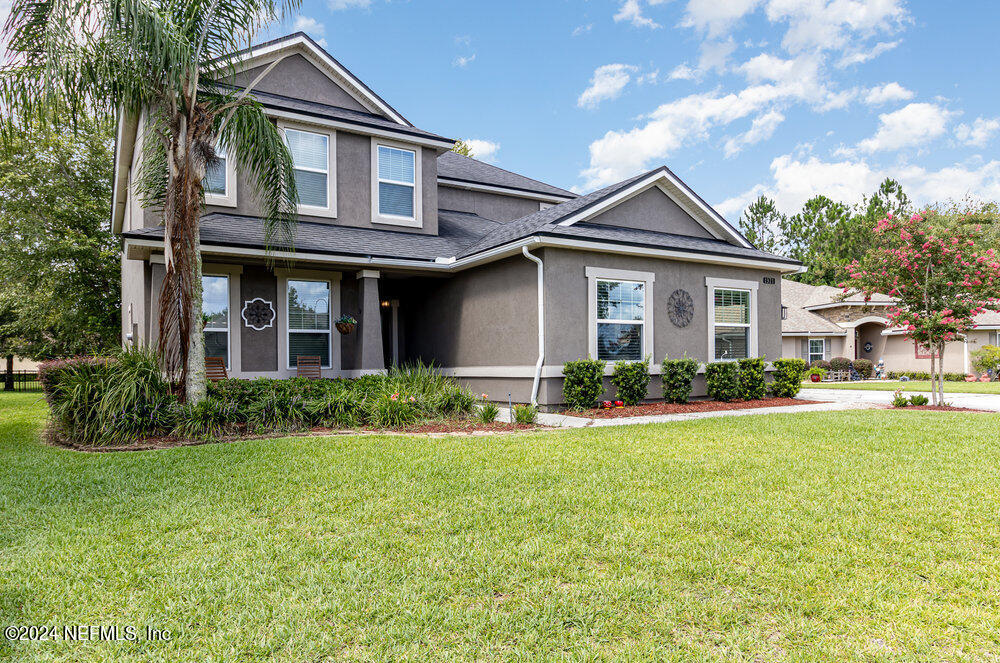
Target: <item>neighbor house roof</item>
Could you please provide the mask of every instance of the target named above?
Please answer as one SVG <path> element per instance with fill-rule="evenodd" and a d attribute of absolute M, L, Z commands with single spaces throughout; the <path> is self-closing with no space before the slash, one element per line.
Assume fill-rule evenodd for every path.
<path fill-rule="evenodd" d="M 466 183 L 479 184 L 520 191 L 544 194 L 561 198 L 575 198 L 576 194 L 564 189 L 559 188 L 454 152 L 450 151 L 441 154 L 438 158 L 438 180 L 452 180 L 456 184 Z"/>

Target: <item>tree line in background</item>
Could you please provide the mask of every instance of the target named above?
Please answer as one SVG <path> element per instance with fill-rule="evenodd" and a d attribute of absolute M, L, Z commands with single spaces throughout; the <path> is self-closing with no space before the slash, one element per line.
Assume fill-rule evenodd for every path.
<path fill-rule="evenodd" d="M 791 216 L 781 213 L 772 199 L 762 196 L 749 205 L 740 219 L 740 230 L 757 248 L 801 261 L 807 268 L 807 272 L 790 277 L 806 284 L 835 286 L 845 281 L 847 267 L 852 261 L 862 259 L 870 248 L 880 242 L 874 230 L 879 222 L 890 216 L 897 218 L 911 216 L 916 210 L 898 181 L 887 178 L 875 192 L 853 205 L 834 200 L 824 195 L 817 195 L 807 200 L 799 212 Z M 949 226 L 959 223 L 982 223 L 992 241 L 1000 240 L 1000 210 L 995 203 L 978 203 L 969 199 L 934 205 L 924 210 L 934 216 L 938 225 Z"/>

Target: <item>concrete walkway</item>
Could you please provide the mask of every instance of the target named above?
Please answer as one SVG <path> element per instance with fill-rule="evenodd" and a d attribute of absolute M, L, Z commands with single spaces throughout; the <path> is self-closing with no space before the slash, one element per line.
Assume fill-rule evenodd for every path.
<path fill-rule="evenodd" d="M 565 428 L 600 427 L 673 422 L 719 417 L 729 417 L 802 412 L 824 412 L 857 409 L 868 409 L 875 406 L 864 402 L 827 402 L 814 404 L 700 412 L 612 418 L 590 418 L 551 413 L 539 413 L 536 420 L 541 425 Z M 500 408 L 499 421 L 511 421 L 510 411 L 506 408 Z"/>
<path fill-rule="evenodd" d="M 879 391 L 836 389 L 816 389 L 802 388 L 798 396 L 803 399 L 845 404 L 890 404 L 894 396 L 892 391 Z M 945 402 L 951 406 L 993 411 L 1000 411 L 1000 395 L 992 394 L 952 393 L 945 393 Z M 916 393 L 922 393 L 930 399 L 930 392 L 913 392 L 907 391 L 903 394 L 908 397 Z"/>

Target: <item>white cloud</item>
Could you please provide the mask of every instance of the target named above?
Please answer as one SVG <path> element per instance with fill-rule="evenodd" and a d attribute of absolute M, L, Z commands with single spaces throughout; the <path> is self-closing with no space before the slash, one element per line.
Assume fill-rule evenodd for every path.
<path fill-rule="evenodd" d="M 872 47 L 853 51 L 846 53 L 837 63 L 838 68 L 846 68 L 850 66 L 864 63 L 871 60 L 888 51 L 893 49 L 899 45 L 902 41 L 898 40 L 891 42 L 879 42 Z"/>
<path fill-rule="evenodd" d="M 591 32 L 593 26 L 592 22 L 588 24 L 578 26 L 572 31 L 571 36 L 576 37 Z"/>
<path fill-rule="evenodd" d="M 770 167 L 772 177 L 770 182 L 758 185 L 740 194 L 715 205 L 715 209 L 730 219 L 736 219 L 749 203 L 761 194 L 774 199 L 779 210 L 787 214 L 797 213 L 806 200 L 821 193 L 837 201 L 853 203 L 875 190 L 887 176 L 898 180 L 915 204 L 924 205 L 951 199 L 959 199 L 971 194 L 982 200 L 994 200 L 1000 197 L 1000 161 L 973 160 L 967 163 L 957 163 L 934 171 L 917 166 L 907 166 L 899 168 L 884 168 L 873 166 L 864 160 L 823 161 L 815 157 L 805 159 L 784 155 L 773 160 Z"/>
<path fill-rule="evenodd" d="M 618 11 L 614 16 L 614 21 L 619 22 L 626 21 L 630 23 L 635 27 L 641 27 L 654 29 L 662 27 L 657 23 L 643 14 L 643 0 L 625 0 L 620 6 Z M 647 4 L 652 5 L 660 4 L 667 0 L 649 0 Z"/>
<path fill-rule="evenodd" d="M 472 54 L 471 56 L 459 56 L 454 59 L 452 63 L 453 66 L 463 68 L 467 67 L 470 64 L 476 59 L 476 54 Z"/>
<path fill-rule="evenodd" d="M 898 30 L 910 19 L 902 0 L 768 0 L 765 12 L 771 23 L 784 22 L 788 24 L 788 29 L 783 38 L 782 45 L 791 53 L 814 50 L 842 50 L 844 45 L 857 43 L 859 38 L 869 38 L 877 34 L 892 33 Z"/>
<path fill-rule="evenodd" d="M 945 133 L 950 119 L 958 113 L 935 104 L 923 103 L 912 103 L 896 111 L 879 115 L 879 127 L 875 135 L 858 143 L 858 149 L 869 153 L 888 150 L 897 150 L 921 146 Z"/>
<path fill-rule="evenodd" d="M 671 80 L 692 80 L 696 78 L 696 71 L 684 62 L 673 69 L 667 77 Z"/>
<path fill-rule="evenodd" d="M 730 38 L 724 41 L 710 41 L 704 42 L 701 46 L 701 52 L 698 65 L 698 70 L 700 74 L 714 70 L 722 73 L 726 71 L 729 56 L 736 50 L 736 43 Z"/>
<path fill-rule="evenodd" d="M 314 18 L 306 16 L 300 15 L 295 18 L 292 29 L 297 32 L 305 32 L 314 38 L 320 46 L 326 48 L 327 43 L 324 37 L 325 33 L 325 25 Z"/>
<path fill-rule="evenodd" d="M 371 0 L 328 0 L 327 4 L 332 11 L 336 11 L 354 8 L 368 8 L 371 4 Z"/>
<path fill-rule="evenodd" d="M 463 35 L 459 36 L 454 36 L 454 44 L 462 46 L 470 46 L 472 41 L 471 36 L 467 35 Z"/>
<path fill-rule="evenodd" d="M 902 101 L 911 99 L 914 95 L 913 92 L 905 88 L 896 82 L 892 82 L 870 88 L 864 98 L 865 105 L 879 105 L 894 101 Z"/>
<path fill-rule="evenodd" d="M 971 126 L 963 123 L 957 126 L 955 130 L 956 137 L 962 142 L 967 145 L 978 147 L 983 147 L 1000 129 L 1000 118 L 989 118 L 977 117 Z"/>
<path fill-rule="evenodd" d="M 577 105 L 582 108 L 596 108 L 601 101 L 617 98 L 631 79 L 631 74 L 638 70 L 637 66 L 616 63 L 601 66 L 594 70 L 590 85 L 578 98 Z"/>
<path fill-rule="evenodd" d="M 757 117 L 752 121 L 751 128 L 742 135 L 728 139 L 724 147 L 725 155 L 728 159 L 739 153 L 745 146 L 755 144 L 768 139 L 773 135 L 776 129 L 786 117 L 778 111 L 772 110 Z"/>
<path fill-rule="evenodd" d="M 474 158 L 482 161 L 491 162 L 495 160 L 496 154 L 500 148 L 500 144 L 495 142 L 483 139 L 462 139 L 469 146 Z"/>
<path fill-rule="evenodd" d="M 689 0 L 685 10 L 681 25 L 687 27 L 692 27 L 706 33 L 709 38 L 714 38 L 727 33 L 742 17 L 754 10 L 761 4 L 761 0 Z"/>

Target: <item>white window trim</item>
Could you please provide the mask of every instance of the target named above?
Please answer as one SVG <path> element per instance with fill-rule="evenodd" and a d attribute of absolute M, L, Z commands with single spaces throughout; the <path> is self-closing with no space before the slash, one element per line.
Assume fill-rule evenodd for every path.
<path fill-rule="evenodd" d="M 229 304 L 227 348 L 228 357 L 227 366 L 227 372 L 230 377 L 235 377 L 241 373 L 241 351 L 242 331 L 238 324 L 234 331 L 233 312 L 239 310 L 240 306 L 241 286 L 240 281 L 243 268 L 238 265 L 217 264 L 205 263 L 203 267 L 203 276 L 228 277 L 229 299 Z"/>
<path fill-rule="evenodd" d="M 820 360 L 825 360 L 827 352 L 827 342 L 825 338 L 809 338 L 807 346 L 807 355 L 806 360 L 810 363 L 812 363 L 812 357 L 814 353 L 812 351 L 812 344 L 815 340 L 823 344 L 823 347 Z"/>
<path fill-rule="evenodd" d="M 205 204 L 209 205 L 229 207 L 237 207 L 237 179 L 234 159 L 227 148 L 226 153 L 225 184 L 225 194 L 216 194 L 205 192 Z"/>
<path fill-rule="evenodd" d="M 212 333 L 225 332 L 227 337 L 226 350 L 227 350 L 226 361 L 227 372 L 231 366 L 232 352 L 231 348 L 232 340 L 232 307 L 231 309 L 232 292 L 231 277 L 227 274 L 216 274 L 204 273 L 202 277 L 225 278 L 227 281 L 227 298 L 230 300 L 227 312 L 227 322 L 225 328 L 212 328 L 205 326 L 203 328 L 203 333 L 212 332 Z"/>
<path fill-rule="evenodd" d="M 341 369 L 341 343 L 334 340 L 334 322 L 341 316 L 340 299 L 341 272 L 335 272 L 295 269 L 275 269 L 279 295 L 282 299 L 278 343 L 278 374 L 287 378 L 296 375 L 298 367 L 289 367 L 288 295 L 287 297 L 288 281 L 303 280 L 328 281 L 330 286 L 330 344 L 330 367 L 321 367 L 325 373 L 324 377 L 336 377 Z"/>
<path fill-rule="evenodd" d="M 653 313 L 654 305 L 653 286 L 655 279 L 655 273 L 613 269 L 587 266 L 584 271 L 588 281 L 588 339 L 589 357 L 597 359 L 598 340 L 597 329 L 598 325 L 597 312 L 597 281 L 602 280 L 639 282 L 644 283 L 644 310 L 645 318 L 643 322 L 643 358 L 654 355 L 654 324 Z M 627 324 L 635 324 L 636 321 L 628 321 Z"/>
<path fill-rule="evenodd" d="M 705 282 L 708 291 L 707 301 L 708 331 L 708 362 L 725 361 L 735 361 L 739 359 L 716 359 L 715 346 L 715 290 L 741 290 L 750 292 L 750 304 L 751 310 L 749 338 L 748 357 L 754 358 L 759 356 L 758 347 L 758 312 L 757 295 L 759 284 L 755 281 L 706 277 Z M 736 326 L 727 324 L 722 326 Z"/>
<path fill-rule="evenodd" d="M 328 142 L 327 197 L 328 203 L 327 207 L 299 204 L 296 209 L 300 215 L 311 216 L 317 216 L 333 218 L 337 218 L 337 182 L 336 131 L 317 125 L 280 121 L 276 124 L 282 133 L 283 139 L 285 129 L 328 136 Z M 323 172 L 316 169 L 301 167 L 297 169 L 313 172 Z"/>
<path fill-rule="evenodd" d="M 422 228 L 422 148 L 414 145 L 380 138 L 372 137 L 371 142 L 371 213 L 372 223 L 411 227 Z M 414 153 L 414 217 L 380 214 L 379 209 L 379 203 L 378 186 L 380 181 L 378 175 L 378 146 L 390 147 L 409 151 Z M 386 182 L 405 185 L 410 183 L 385 180 Z"/>

